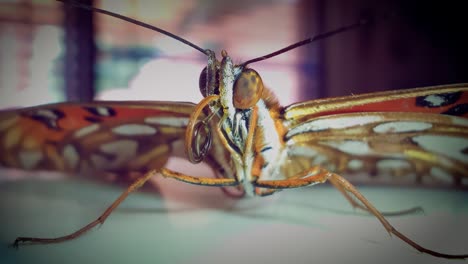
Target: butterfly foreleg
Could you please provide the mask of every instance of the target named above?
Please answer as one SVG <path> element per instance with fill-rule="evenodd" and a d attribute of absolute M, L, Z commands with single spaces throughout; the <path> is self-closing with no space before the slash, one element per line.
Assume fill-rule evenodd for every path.
<path fill-rule="evenodd" d="M 237 180 L 236 179 L 226 178 L 218 178 L 196 177 L 187 175 L 165 168 L 164 168 L 160 170 L 161 175 L 166 178 L 170 178 L 187 183 L 198 185 L 207 186 L 213 186 L 217 187 L 228 186 L 235 186 L 239 184 Z"/>
<path fill-rule="evenodd" d="M 141 187 L 150 179 L 155 175 L 160 174 L 166 178 L 170 178 L 192 184 L 208 186 L 233 186 L 238 184 L 235 179 L 213 178 L 195 177 L 176 172 L 165 168 L 158 170 L 152 170 L 144 174 L 138 178 L 115 200 L 98 218 L 76 231 L 70 234 L 64 236 L 53 238 L 23 237 L 17 237 L 13 243 L 12 246 L 16 248 L 21 244 L 43 244 L 58 243 L 74 239 L 82 235 L 98 225 L 104 223 L 109 216 L 128 196 L 128 195 Z"/>
<path fill-rule="evenodd" d="M 258 180 L 253 184 L 257 187 L 273 189 L 278 189 L 295 188 L 300 187 L 322 183 L 326 182 L 328 178 L 331 173 L 318 166 L 314 166 L 290 178 L 283 180 Z"/>

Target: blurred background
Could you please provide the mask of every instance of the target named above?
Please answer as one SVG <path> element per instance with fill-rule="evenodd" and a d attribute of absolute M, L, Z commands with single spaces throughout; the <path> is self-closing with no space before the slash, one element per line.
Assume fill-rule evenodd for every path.
<path fill-rule="evenodd" d="M 213 49 L 218 55 L 223 48 L 239 63 L 277 50 L 302 39 L 355 22 L 361 17 L 382 17 L 389 14 L 396 14 L 391 20 L 382 20 L 369 26 L 341 34 L 252 65 L 261 75 L 265 84 L 274 90 L 283 104 L 318 98 L 391 89 L 411 88 L 468 81 L 466 70 L 468 41 L 463 38 L 465 28 L 463 8 L 453 3 L 445 5 L 407 3 L 407 1 L 376 1 L 354 0 L 350 1 L 262 0 L 215 1 L 211 0 L 164 1 L 134 0 L 84 0 L 80 2 L 125 15 L 165 29 L 187 39 L 204 48 Z M 68 8 L 60 2 L 43 0 L 0 0 L 0 108 L 7 108 L 62 101 L 87 101 L 95 99 L 130 100 L 165 100 L 198 102 L 201 98 L 198 89 L 198 77 L 207 59 L 197 51 L 163 35 L 111 17 L 74 8 Z"/>

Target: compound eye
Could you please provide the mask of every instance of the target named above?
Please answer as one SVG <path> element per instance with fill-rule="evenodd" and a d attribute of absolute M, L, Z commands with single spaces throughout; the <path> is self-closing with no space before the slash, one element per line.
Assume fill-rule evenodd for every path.
<path fill-rule="evenodd" d="M 258 101 L 261 97 L 263 90 L 263 83 L 261 78 L 255 70 L 251 69 L 244 69 L 237 79 L 234 84 L 234 88 L 233 103 L 236 108 L 241 109 L 248 109 L 254 106 Z"/>
<path fill-rule="evenodd" d="M 203 97 L 205 97 L 210 93 L 206 90 L 208 89 L 207 80 L 207 67 L 205 67 L 200 74 L 199 81 L 199 89 Z"/>
<path fill-rule="evenodd" d="M 212 77 L 208 75 L 208 72 L 207 65 L 202 71 L 200 74 L 199 81 L 199 89 L 203 97 L 207 97 L 209 95 L 218 94 L 219 92 L 219 80 L 218 76 L 219 74 L 216 70 L 216 73 L 214 87 L 210 87 L 209 78 L 211 78 Z"/>

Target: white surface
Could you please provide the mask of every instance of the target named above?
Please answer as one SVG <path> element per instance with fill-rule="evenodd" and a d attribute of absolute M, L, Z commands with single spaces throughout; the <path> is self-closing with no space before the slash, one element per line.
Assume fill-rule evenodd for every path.
<path fill-rule="evenodd" d="M 17 236 L 58 236 L 75 230 L 97 217 L 120 192 L 119 188 L 75 180 L 35 181 L 0 182 L 0 238 L 1 242 L 0 253 L 2 263 L 235 263 L 424 263 L 464 263 L 468 261 L 438 259 L 418 252 L 395 237 L 390 238 L 377 220 L 358 211 L 353 211 L 342 196 L 328 185 L 285 191 L 268 197 L 251 200 L 234 201 L 224 196 L 219 189 L 194 186 L 168 180 L 160 180 L 162 196 L 151 193 L 135 193 L 112 214 L 105 224 L 76 240 L 58 244 L 27 246 L 15 250 L 6 246 Z M 448 190 L 426 190 L 407 188 L 359 187 L 361 191 L 381 210 L 398 210 L 420 205 L 424 207 L 426 213 L 388 218 L 394 226 L 412 239 L 432 249 L 453 253 L 468 253 L 468 192 Z"/>

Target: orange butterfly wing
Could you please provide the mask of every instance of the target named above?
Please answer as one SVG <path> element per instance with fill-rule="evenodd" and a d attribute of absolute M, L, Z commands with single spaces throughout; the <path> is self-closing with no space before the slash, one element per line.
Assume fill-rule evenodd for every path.
<path fill-rule="evenodd" d="M 398 182 L 402 183 L 419 182 L 426 184 L 458 184 L 468 185 L 468 84 L 441 86 L 377 93 L 309 101 L 292 105 L 283 109 L 284 123 L 289 127 L 284 137 L 288 150 L 288 157 L 283 169 L 286 175 L 291 175 L 313 165 L 320 165 L 334 172 L 355 175 L 349 179 L 355 180 L 361 177 L 371 175 L 376 182 Z"/>
<path fill-rule="evenodd" d="M 173 143 L 183 140 L 189 117 L 194 108 L 194 104 L 190 103 L 156 102 L 108 102 L 104 101 L 88 103 L 61 103 L 8 111 L 0 112 L 0 162 L 1 166 L 33 170 L 55 170 L 69 172 L 107 171 L 116 172 L 139 172 L 163 166 L 173 151 Z"/>
<path fill-rule="evenodd" d="M 295 122 L 312 117 L 334 114 L 346 113 L 369 112 L 405 112 L 420 113 L 443 114 L 466 117 L 468 117 L 468 84 L 456 84 L 401 90 L 380 92 L 331 98 L 320 99 L 294 104 L 285 108 L 285 118 Z"/>

